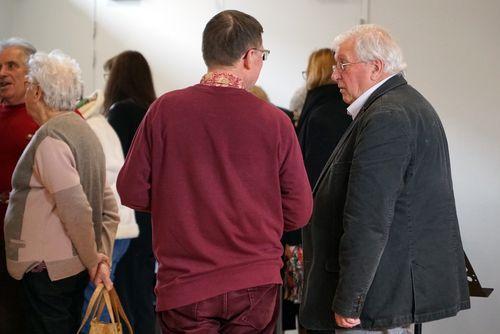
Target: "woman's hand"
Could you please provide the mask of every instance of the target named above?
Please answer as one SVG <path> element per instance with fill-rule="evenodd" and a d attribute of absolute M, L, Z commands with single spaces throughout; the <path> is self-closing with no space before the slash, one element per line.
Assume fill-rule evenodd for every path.
<path fill-rule="evenodd" d="M 109 257 L 101 253 L 98 253 L 98 264 L 92 268 L 88 269 L 90 280 L 96 285 L 103 283 L 105 287 L 109 292 L 113 287 L 113 283 L 110 278 L 110 264 Z"/>

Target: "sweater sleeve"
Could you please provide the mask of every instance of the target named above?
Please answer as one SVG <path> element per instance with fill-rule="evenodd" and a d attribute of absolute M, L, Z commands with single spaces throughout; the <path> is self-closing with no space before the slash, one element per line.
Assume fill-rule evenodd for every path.
<path fill-rule="evenodd" d="M 311 189 L 305 169 L 301 151 L 295 132 L 291 123 L 288 120 L 287 127 L 283 130 L 280 151 L 281 164 L 280 173 L 280 183 L 283 215 L 284 219 L 284 230 L 287 231 L 295 230 L 304 226 L 308 223 L 310 217 L 312 212 L 312 194 Z"/>
<path fill-rule="evenodd" d="M 151 177 L 152 165 L 151 154 L 153 139 L 151 113 L 148 113 L 139 127 L 136 133 L 130 149 L 128 153 L 124 164 L 118 176 L 117 183 L 117 188 L 122 204 L 139 211 L 147 212 L 151 212 Z"/>
<path fill-rule="evenodd" d="M 49 137 L 46 137 L 39 145 L 35 153 L 34 170 L 39 177 L 40 181 L 48 192 L 54 197 L 57 213 L 66 232 L 85 267 L 90 268 L 97 264 L 97 249 L 92 217 L 92 209 L 82 187 L 76 165 L 74 157 L 71 150 L 67 144 L 60 140 Z"/>

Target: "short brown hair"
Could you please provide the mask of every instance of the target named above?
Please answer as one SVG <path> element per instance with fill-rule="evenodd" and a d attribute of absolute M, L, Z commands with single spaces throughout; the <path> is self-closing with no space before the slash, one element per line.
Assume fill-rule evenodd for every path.
<path fill-rule="evenodd" d="M 203 32 L 202 50 L 205 63 L 208 66 L 232 66 L 248 49 L 261 46 L 263 29 L 260 23 L 253 17 L 245 13 L 235 10 L 227 10 L 219 13 L 212 18 L 207 24 Z"/>
<path fill-rule="evenodd" d="M 336 64 L 332 50 L 327 48 L 323 48 L 313 52 L 310 56 L 307 69 L 307 76 L 306 85 L 308 90 L 310 90 L 320 86 L 328 84 L 333 82 L 331 78 L 333 70 L 332 71 L 332 66 Z"/>

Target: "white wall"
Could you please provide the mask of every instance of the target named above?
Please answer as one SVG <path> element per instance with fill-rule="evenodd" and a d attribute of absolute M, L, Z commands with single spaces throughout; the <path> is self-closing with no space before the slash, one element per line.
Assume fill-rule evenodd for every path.
<path fill-rule="evenodd" d="M 0 39 L 13 35 L 29 39 L 41 50 L 62 49 L 77 59 L 83 68 L 87 93 L 103 85 L 102 64 L 108 58 L 125 49 L 135 49 L 144 53 L 152 67 L 158 94 L 198 82 L 205 69 L 201 56 L 201 33 L 206 22 L 221 9 L 239 9 L 254 15 L 264 26 L 264 47 L 271 49 L 271 55 L 264 67 L 258 83 L 263 86 L 274 103 L 286 107 L 294 90 L 303 83 L 300 72 L 306 67 L 308 54 L 314 49 L 330 45 L 334 35 L 357 23 L 364 12 L 366 0 L 176 0 L 113 1 L 109 0 L 0 0 Z M 500 168 L 500 155 L 498 151 L 500 116 L 495 100 L 500 94 L 500 0 L 370 0 L 368 20 L 388 27 L 401 44 L 408 64 L 407 79 L 428 98 L 441 116 L 448 135 L 458 210 L 465 249 L 483 285 L 500 289 L 500 270 L 494 259 L 500 254 L 500 224 L 496 223 L 500 215 L 500 177 L 496 176 Z M 471 310 L 460 313 L 458 317 L 423 325 L 425 334 L 477 333 L 500 333 L 500 299 L 498 290 L 488 299 L 473 298 Z M 93 40 L 94 19 L 96 23 L 96 36 Z"/>
<path fill-rule="evenodd" d="M 14 10 L 14 0 L 0 0 L 0 39 L 4 39 L 10 37 L 11 37 L 11 14 Z"/>

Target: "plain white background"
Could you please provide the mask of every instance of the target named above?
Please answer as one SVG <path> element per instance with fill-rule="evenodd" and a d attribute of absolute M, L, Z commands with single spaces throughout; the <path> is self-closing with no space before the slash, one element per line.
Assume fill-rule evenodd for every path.
<path fill-rule="evenodd" d="M 125 1 L 97 0 L 0 0 L 0 39 L 17 36 L 31 40 L 39 50 L 48 51 L 59 48 L 76 58 L 83 70 L 87 94 L 103 85 L 102 64 L 110 57 L 126 49 L 142 51 L 152 65 L 157 94 L 195 84 L 206 71 L 201 56 L 201 33 L 206 22 L 217 12 L 224 9 L 240 9 L 256 17 L 264 27 L 264 46 L 272 51 L 257 83 L 266 90 L 274 104 L 287 107 L 292 94 L 303 82 L 301 71 L 306 67 L 308 55 L 315 49 L 330 46 L 335 35 L 364 19 L 384 26 L 390 30 L 401 45 L 408 65 L 407 80 L 430 100 L 440 115 L 448 135 L 457 205 L 464 247 L 483 285 L 500 289 L 500 271 L 497 263 L 500 252 L 500 176 L 500 156 L 498 146 L 500 142 L 500 111 L 497 103 L 500 93 L 500 1 L 496 0 L 256 0 L 249 1 L 239 0 L 147 0 Z M 481 333 L 489 334 L 500 333 L 500 291 L 495 291 L 489 299 L 472 298 L 472 310 L 462 312 L 455 318 L 424 324 L 424 334 Z"/>

